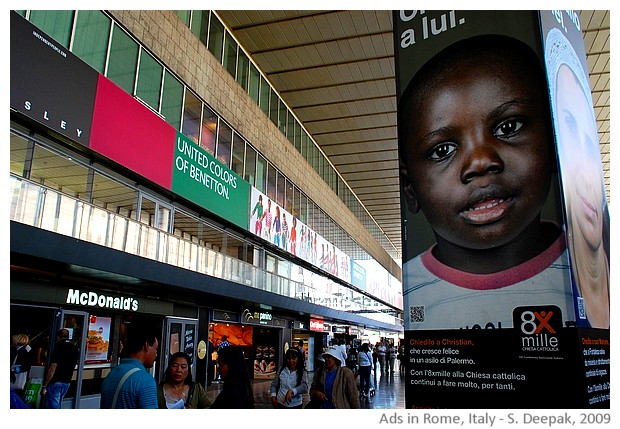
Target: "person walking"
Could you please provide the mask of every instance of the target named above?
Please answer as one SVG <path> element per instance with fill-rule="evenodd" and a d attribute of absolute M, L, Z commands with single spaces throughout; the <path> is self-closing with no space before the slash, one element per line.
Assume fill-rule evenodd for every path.
<path fill-rule="evenodd" d="M 103 381 L 101 388 L 101 409 L 123 409 L 127 408 L 158 409 L 157 392 L 157 384 L 154 378 L 147 370 L 153 367 L 157 355 L 159 343 L 156 336 L 151 327 L 132 324 L 124 348 L 127 354 L 127 358 L 122 358 L 119 365 L 113 368 Z"/>
<path fill-rule="evenodd" d="M 32 363 L 32 357 L 30 344 L 30 337 L 26 334 L 16 334 L 11 337 L 12 342 L 10 351 L 11 367 L 11 390 L 15 391 L 19 396 L 23 396 L 23 391 Z"/>
<path fill-rule="evenodd" d="M 218 363 L 222 379 L 224 383 L 223 387 L 210 408 L 215 409 L 237 409 L 254 408 L 254 397 L 249 375 L 244 356 L 243 351 L 239 346 L 230 345 L 219 350 L 218 355 Z"/>
<path fill-rule="evenodd" d="M 323 369 L 315 372 L 311 388 L 311 401 L 317 404 L 318 408 L 325 409 L 335 408 L 336 409 L 355 409 L 360 408 L 358 392 L 355 377 L 352 371 L 342 364 L 344 360 L 340 346 L 330 346 L 324 354 L 322 355 L 325 361 L 325 365 Z"/>
<path fill-rule="evenodd" d="M 76 345 L 71 342 L 69 338 L 69 329 L 61 328 L 57 333 L 55 346 L 51 356 L 50 363 L 41 390 L 41 394 L 44 399 L 45 408 L 54 409 L 60 409 L 64 398 L 69 388 L 75 367 L 78 362 L 80 354 L 79 350 Z"/>
<path fill-rule="evenodd" d="M 383 341 L 380 341 L 377 345 L 376 350 L 381 374 L 385 376 L 386 370 L 386 353 L 387 349 Z"/>
<path fill-rule="evenodd" d="M 285 362 L 276 375 L 270 386 L 271 402 L 274 408 L 283 408 L 287 409 L 302 408 L 304 395 L 308 390 L 308 384 L 307 373 L 304 368 L 304 362 L 297 348 L 291 347 L 285 353 L 284 358 Z"/>
<path fill-rule="evenodd" d="M 357 360 L 359 366 L 360 386 L 360 394 L 363 398 L 367 398 L 369 396 L 370 384 L 370 380 L 372 369 L 372 357 L 368 343 L 363 343 L 360 348 L 358 353 Z"/>
<path fill-rule="evenodd" d="M 386 351 L 386 352 L 387 373 L 394 375 L 394 370 L 397 354 L 397 350 L 393 342 L 392 342 L 387 346 Z"/>
<path fill-rule="evenodd" d="M 305 367 L 306 356 L 305 355 L 304 341 L 301 339 L 299 339 L 297 343 L 296 349 L 299 351 L 301 360 L 303 361 Z"/>
<path fill-rule="evenodd" d="M 158 386 L 158 400 L 159 408 L 166 409 L 181 409 L 185 408 L 198 409 L 202 409 L 209 408 L 212 403 L 207 394 L 203 386 L 198 382 L 192 381 L 191 362 L 191 358 L 186 352 L 176 352 L 171 356 L 168 367 L 165 372 L 163 380 Z"/>

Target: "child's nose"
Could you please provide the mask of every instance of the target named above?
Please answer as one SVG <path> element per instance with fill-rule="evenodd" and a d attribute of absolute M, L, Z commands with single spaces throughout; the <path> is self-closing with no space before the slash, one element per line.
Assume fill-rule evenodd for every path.
<path fill-rule="evenodd" d="M 494 144 L 483 140 L 473 143 L 462 145 L 460 149 L 463 153 L 463 163 L 461 173 L 461 182 L 468 183 L 478 177 L 485 176 L 489 174 L 500 174 L 504 169 L 504 163 Z"/>

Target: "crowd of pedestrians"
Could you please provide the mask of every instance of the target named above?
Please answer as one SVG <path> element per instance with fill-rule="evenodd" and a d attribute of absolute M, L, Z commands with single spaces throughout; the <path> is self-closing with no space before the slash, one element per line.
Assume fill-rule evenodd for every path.
<path fill-rule="evenodd" d="M 232 344 L 224 337 L 217 345 L 217 364 L 222 384 L 216 398 L 210 397 L 203 385 L 192 377 L 192 356 L 182 351 L 171 355 L 161 380 L 158 384 L 151 371 L 157 359 L 159 347 L 158 331 L 151 326 L 134 323 L 128 327 L 120 359 L 103 380 L 101 387 L 100 409 L 132 408 L 137 409 L 228 409 L 255 408 L 255 395 L 243 348 Z M 329 409 L 350 409 L 361 408 L 360 400 L 370 397 L 374 388 L 372 373 L 394 373 L 398 350 L 393 343 L 385 344 L 381 341 L 373 346 L 367 342 L 357 346 L 338 340 L 318 354 L 313 374 L 309 376 L 303 340 L 299 340 L 297 344 L 284 350 L 283 361 L 270 385 L 269 396 L 273 408 L 280 409 L 308 408 Z M 40 392 L 41 408 L 60 408 L 69 388 L 80 354 L 79 347 L 72 341 L 68 328 L 58 330 Z M 23 384 L 33 359 L 27 334 L 12 335 L 11 354 L 11 408 L 29 408 L 23 397 Z"/>

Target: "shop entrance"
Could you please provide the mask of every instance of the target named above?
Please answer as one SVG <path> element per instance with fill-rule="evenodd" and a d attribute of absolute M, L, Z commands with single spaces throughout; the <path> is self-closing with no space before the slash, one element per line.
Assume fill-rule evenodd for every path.
<path fill-rule="evenodd" d="M 165 342 L 161 354 L 163 358 L 161 362 L 160 374 L 164 374 L 171 356 L 177 352 L 184 352 L 188 354 L 192 361 L 191 369 L 194 376 L 196 373 L 196 363 L 195 354 L 196 348 L 195 344 L 198 321 L 197 319 L 187 319 L 183 318 L 167 317 L 166 322 Z"/>
<path fill-rule="evenodd" d="M 69 389 L 62 403 L 62 408 L 83 408 L 81 391 L 85 360 L 88 314 L 84 312 L 67 310 L 49 307 L 40 307 L 12 304 L 10 310 L 10 324 L 11 336 L 17 334 L 25 334 L 29 336 L 31 351 L 31 361 L 32 365 L 28 373 L 28 379 L 24 392 L 24 399 L 31 408 L 42 408 L 43 406 L 40 401 L 40 392 L 46 369 L 50 362 L 51 354 L 56 342 L 56 332 L 63 327 L 69 330 L 69 339 L 80 349 L 80 357 L 72 378 Z"/>

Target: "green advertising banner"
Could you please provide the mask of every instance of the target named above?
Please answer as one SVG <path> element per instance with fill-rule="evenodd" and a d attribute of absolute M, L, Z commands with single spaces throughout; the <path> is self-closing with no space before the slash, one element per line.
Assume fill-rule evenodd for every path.
<path fill-rule="evenodd" d="M 244 229 L 248 230 L 249 196 L 250 186 L 241 177 L 218 161 L 211 155 L 191 140 L 177 131 L 176 138 L 171 190 L 177 194 L 207 209 L 211 212 L 227 220 Z"/>

